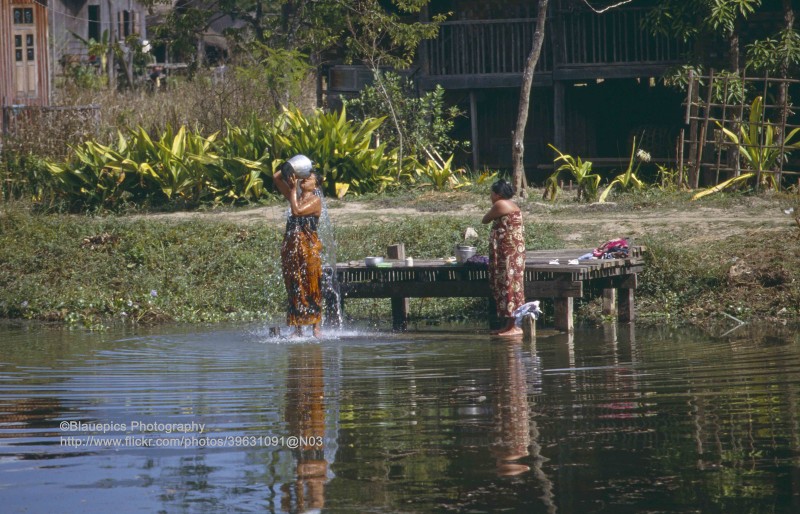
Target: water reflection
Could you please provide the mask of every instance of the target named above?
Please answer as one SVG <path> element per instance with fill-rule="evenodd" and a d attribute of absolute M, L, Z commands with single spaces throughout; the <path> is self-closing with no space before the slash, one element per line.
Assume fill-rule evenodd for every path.
<path fill-rule="evenodd" d="M 231 327 L 202 333 L 190 329 L 143 334 L 0 330 L 0 504 L 3 512 L 107 512 L 121 509 L 146 512 L 515 512 L 559 514 L 591 512 L 800 512 L 800 332 L 787 329 L 770 332 L 743 327 L 726 335 L 727 329 L 704 333 L 664 326 L 648 328 L 612 324 L 597 328 L 579 327 L 573 335 L 540 336 L 533 344 L 499 340 L 465 329 L 403 334 L 352 332 L 318 342 L 287 343 L 268 339 L 261 327 Z M 66 420 L 127 423 L 132 420 L 206 424 L 209 437 L 266 436 L 303 438 L 296 449 L 287 445 L 165 448 L 69 448 L 59 444 L 59 423 Z M 165 434 L 111 433 L 115 436 L 161 437 Z"/>
<path fill-rule="evenodd" d="M 520 459 L 529 455 L 531 414 L 529 410 L 527 376 L 521 357 L 521 342 L 507 341 L 492 345 L 492 368 L 495 379 L 495 389 L 493 397 L 494 441 L 491 445 L 491 450 L 496 459 L 497 474 L 501 476 L 513 476 L 530 470 L 529 466 L 519 463 Z"/>
<path fill-rule="evenodd" d="M 496 343 L 492 346 L 492 370 L 495 377 L 495 391 L 493 397 L 494 441 L 490 448 L 496 459 L 496 472 L 499 477 L 511 477 L 533 470 L 533 476 L 542 493 L 539 497 L 549 514 L 557 511 L 553 489 L 553 484 L 544 467 L 548 459 L 542 455 L 542 447 L 539 441 L 540 431 L 536 420 L 535 401 L 528 400 L 541 386 L 541 363 L 535 353 L 535 340 L 531 349 L 533 353 L 529 354 L 520 340 L 509 340 Z"/>
<path fill-rule="evenodd" d="M 325 433 L 325 404 L 323 370 L 323 348 L 317 344 L 298 344 L 290 346 L 287 371 L 285 418 L 291 435 L 300 438 L 299 446 L 292 452 L 296 460 L 296 479 L 293 483 L 287 482 L 281 486 L 283 494 L 281 508 L 286 512 L 301 512 L 318 511 L 324 507 L 324 490 L 327 479 L 328 465 L 323 448 Z"/>

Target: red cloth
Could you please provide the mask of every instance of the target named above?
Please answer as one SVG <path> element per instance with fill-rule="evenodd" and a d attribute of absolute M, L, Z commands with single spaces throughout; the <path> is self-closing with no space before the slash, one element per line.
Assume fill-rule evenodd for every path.
<path fill-rule="evenodd" d="M 493 223 L 490 237 L 489 274 L 490 286 L 496 303 L 498 317 L 512 317 L 515 309 L 525 303 L 524 286 L 525 254 L 524 228 L 521 213 L 518 211 L 498 218 Z"/>
<path fill-rule="evenodd" d="M 595 258 L 601 258 L 608 253 L 614 254 L 617 253 L 623 253 L 627 254 L 628 246 L 627 240 L 623 238 L 619 238 L 608 241 L 591 252 Z"/>

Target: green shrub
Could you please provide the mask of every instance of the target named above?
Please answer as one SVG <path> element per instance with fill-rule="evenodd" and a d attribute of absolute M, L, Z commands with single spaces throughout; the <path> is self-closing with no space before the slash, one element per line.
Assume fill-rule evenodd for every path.
<path fill-rule="evenodd" d="M 410 80 L 392 72 L 380 73 L 376 78 L 375 84 L 364 87 L 357 98 L 345 102 L 349 114 L 356 120 L 362 121 L 371 118 L 387 118 L 387 122 L 380 126 L 377 131 L 380 141 L 387 144 L 392 149 L 398 149 L 401 136 L 404 143 L 404 156 L 409 156 L 421 162 L 427 161 L 431 150 L 447 156 L 459 149 L 468 147 L 468 142 L 458 141 L 451 137 L 455 119 L 463 114 L 456 106 L 446 108 L 444 102 L 444 89 L 439 86 L 421 96 L 417 94 L 415 86 Z"/>
<path fill-rule="evenodd" d="M 274 123 L 271 146 L 274 167 L 296 154 L 304 154 L 312 160 L 325 179 L 325 194 L 341 197 L 349 191 L 358 194 L 368 192 L 381 191 L 390 185 L 399 185 L 401 180 L 408 180 L 410 173 L 404 171 L 400 177 L 394 175 L 395 152 L 389 150 L 385 144 L 373 145 L 374 134 L 384 119 L 366 119 L 359 123 L 348 122 L 344 108 L 340 113 L 328 113 L 318 110 L 307 116 L 296 110 L 288 110 Z"/>

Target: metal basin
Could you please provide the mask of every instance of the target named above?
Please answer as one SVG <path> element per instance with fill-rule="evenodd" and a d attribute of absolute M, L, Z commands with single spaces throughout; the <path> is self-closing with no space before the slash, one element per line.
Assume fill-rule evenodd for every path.
<path fill-rule="evenodd" d="M 476 247 L 467 245 L 462 245 L 460 244 L 455 246 L 455 253 L 456 261 L 461 264 L 467 261 L 468 259 L 476 254 Z"/>

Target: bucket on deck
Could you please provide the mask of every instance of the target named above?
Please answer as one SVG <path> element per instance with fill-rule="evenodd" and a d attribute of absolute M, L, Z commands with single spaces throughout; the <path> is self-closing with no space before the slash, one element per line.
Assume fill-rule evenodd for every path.
<path fill-rule="evenodd" d="M 468 245 L 461 244 L 457 244 L 454 251 L 457 263 L 461 264 L 465 263 L 468 259 L 476 254 L 476 247 Z"/>

